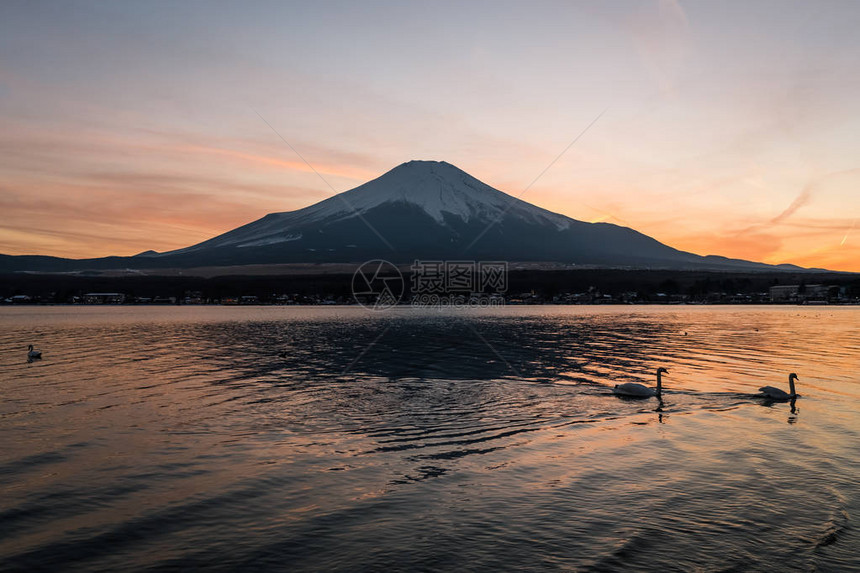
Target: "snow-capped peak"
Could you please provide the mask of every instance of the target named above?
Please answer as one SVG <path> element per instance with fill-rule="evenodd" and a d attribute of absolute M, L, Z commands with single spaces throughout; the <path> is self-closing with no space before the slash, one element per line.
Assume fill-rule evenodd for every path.
<path fill-rule="evenodd" d="M 446 215 L 453 215 L 467 222 L 474 220 L 494 220 L 504 213 L 550 223 L 560 228 L 567 228 L 570 222 L 567 218 L 536 207 L 490 187 L 462 170 L 444 161 L 416 161 L 401 164 L 378 178 L 346 192 L 300 211 L 315 217 L 350 216 L 357 212 L 361 213 L 387 203 L 409 203 L 417 206 L 439 223 L 444 225 Z"/>
<path fill-rule="evenodd" d="M 462 170 L 444 161 L 411 161 L 402 164 L 369 182 L 305 208 L 294 211 L 270 214 L 259 220 L 202 243 L 173 253 L 194 251 L 200 248 L 225 246 L 248 247 L 293 241 L 303 236 L 295 229 L 299 226 L 325 221 L 332 222 L 353 217 L 387 204 L 407 203 L 417 206 L 441 225 L 447 225 L 447 217 L 457 217 L 466 222 L 496 223 L 503 217 L 513 217 L 535 224 L 551 226 L 559 230 L 568 229 L 572 220 L 566 217 L 535 206 L 490 187 Z"/>

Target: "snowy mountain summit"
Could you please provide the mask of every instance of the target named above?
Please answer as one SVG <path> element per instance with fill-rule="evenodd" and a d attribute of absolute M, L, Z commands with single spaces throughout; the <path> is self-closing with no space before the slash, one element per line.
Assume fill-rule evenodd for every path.
<path fill-rule="evenodd" d="M 444 161 L 411 161 L 402 164 L 369 182 L 305 208 L 294 211 L 271 214 L 257 221 L 203 243 L 171 253 L 183 253 L 204 248 L 233 246 L 240 248 L 255 247 L 295 241 L 305 236 L 302 228 L 310 224 L 331 224 L 356 217 L 360 218 L 378 209 L 408 207 L 419 210 L 439 225 L 451 228 L 460 224 L 493 223 L 508 215 L 533 224 L 546 225 L 562 230 L 569 227 L 571 219 L 540 208 L 490 187 L 462 170 Z"/>
<path fill-rule="evenodd" d="M 321 204 L 335 200 L 334 206 L 348 207 L 344 214 L 349 215 L 351 209 L 363 212 L 387 203 L 408 203 L 417 206 L 440 224 L 445 224 L 448 216 L 455 216 L 465 222 L 476 221 L 492 222 L 497 220 L 507 213 L 537 223 L 556 225 L 560 230 L 569 227 L 569 218 L 545 210 L 515 198 L 489 186 L 456 167 L 444 161 L 411 161 L 400 165 L 380 177 Z"/>

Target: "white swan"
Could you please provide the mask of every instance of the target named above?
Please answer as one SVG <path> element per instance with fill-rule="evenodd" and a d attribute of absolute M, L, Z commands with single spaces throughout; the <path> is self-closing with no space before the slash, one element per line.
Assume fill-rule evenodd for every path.
<path fill-rule="evenodd" d="M 669 373 L 666 368 L 661 367 L 656 371 L 657 379 L 656 389 L 647 387 L 638 383 L 627 383 L 615 385 L 613 392 L 617 395 L 631 397 L 661 397 L 662 389 L 662 373 Z"/>
<path fill-rule="evenodd" d="M 28 359 L 32 360 L 41 358 L 42 353 L 41 350 L 36 350 L 32 344 L 28 346 Z"/>
<path fill-rule="evenodd" d="M 759 392 L 765 397 L 772 400 L 790 400 L 798 397 L 795 388 L 795 380 L 799 378 L 796 373 L 791 373 L 789 376 L 789 386 L 790 392 L 788 393 L 781 389 L 771 386 L 767 386 L 759 388 Z"/>

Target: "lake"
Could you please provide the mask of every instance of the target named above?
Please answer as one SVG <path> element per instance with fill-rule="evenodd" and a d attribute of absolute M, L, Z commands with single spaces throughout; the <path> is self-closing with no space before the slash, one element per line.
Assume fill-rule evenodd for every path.
<path fill-rule="evenodd" d="M 378 313 L 355 307 L 121 307 L 0 307 L 0 570 L 172 570 L 204 567 L 215 570 L 462 570 L 857 571 L 860 563 L 860 307 L 557 306 L 446 310 L 398 308 Z M 653 386 L 657 367 L 667 367 L 663 399 L 629 400 L 612 395 L 613 384 L 636 380 Z M 761 385 L 787 386 L 788 372 L 799 374 L 797 403 L 769 402 L 754 396 Z M 26 362 L 30 342 L 43 350 L 43 360 Z"/>

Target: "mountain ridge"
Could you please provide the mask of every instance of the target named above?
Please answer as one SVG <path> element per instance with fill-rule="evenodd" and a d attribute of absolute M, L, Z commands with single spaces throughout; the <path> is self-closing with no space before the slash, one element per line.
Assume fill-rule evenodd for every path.
<path fill-rule="evenodd" d="M 15 271 L 67 272 L 89 269 L 139 269 L 295 263 L 357 263 L 377 258 L 403 263 L 413 260 L 493 260 L 551 262 L 612 268 L 637 268 L 739 270 L 800 270 L 794 265 L 772 265 L 711 255 L 702 256 L 675 249 L 633 229 L 609 223 L 587 223 L 538 207 L 494 188 L 445 161 L 409 161 L 366 183 L 299 210 L 267 214 L 259 219 L 194 245 L 161 253 L 147 250 L 132 257 L 110 257 L 77 260 L 37 256 L 0 256 L 0 270 Z"/>

